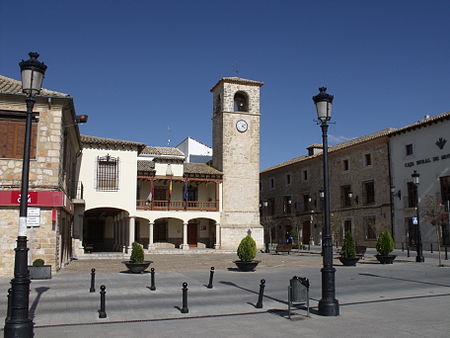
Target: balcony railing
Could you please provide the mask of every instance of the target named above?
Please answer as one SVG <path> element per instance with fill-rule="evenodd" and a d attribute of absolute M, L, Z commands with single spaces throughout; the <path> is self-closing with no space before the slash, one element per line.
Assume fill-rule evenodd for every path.
<path fill-rule="evenodd" d="M 144 200 L 136 200 L 137 209 L 152 210 L 186 210 L 209 211 L 219 211 L 218 202 L 214 201 L 179 201 L 157 200 L 152 201 Z"/>

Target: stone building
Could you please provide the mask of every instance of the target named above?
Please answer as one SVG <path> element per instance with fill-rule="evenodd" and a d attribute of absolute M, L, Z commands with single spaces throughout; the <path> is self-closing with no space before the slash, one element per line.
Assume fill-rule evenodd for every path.
<path fill-rule="evenodd" d="M 76 198 L 79 168 L 77 164 L 77 159 L 81 151 L 79 131 L 76 121 L 73 99 L 70 95 L 43 89 L 36 99 L 32 129 L 28 206 L 28 229 L 29 263 L 38 258 L 44 259 L 45 263 L 52 265 L 53 269 L 59 269 L 70 261 L 72 254 L 72 232 L 75 206 L 73 202 Z M 25 96 L 21 92 L 21 82 L 0 75 L 0 243 L 0 277 L 12 276 L 14 263 L 14 250 L 18 233 L 20 189 L 21 184 L 23 149 L 25 130 Z"/>
<path fill-rule="evenodd" d="M 387 129 L 329 147 L 329 159 L 331 210 L 331 224 L 334 243 L 341 243 L 345 232 L 350 231 L 359 245 L 374 246 L 377 235 L 382 231 L 391 231 L 392 227 L 389 164 L 389 134 L 393 129 Z M 275 243 L 283 241 L 285 232 L 296 232 L 295 240 L 305 244 L 320 244 L 323 221 L 322 201 L 320 197 L 320 191 L 323 185 L 322 146 L 315 144 L 308 147 L 306 154 L 262 171 L 260 175 L 261 181 L 261 215 L 266 234 L 265 241 Z"/>

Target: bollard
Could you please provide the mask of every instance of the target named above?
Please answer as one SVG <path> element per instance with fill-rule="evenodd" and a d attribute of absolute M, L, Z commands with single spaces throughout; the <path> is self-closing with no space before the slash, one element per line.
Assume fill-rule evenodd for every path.
<path fill-rule="evenodd" d="M 153 268 L 151 268 L 151 283 L 150 290 L 154 291 L 155 289 L 156 291 L 155 282 L 155 269 Z"/>
<path fill-rule="evenodd" d="M 407 247 L 407 257 L 411 257 L 410 256 L 409 244 Z"/>
<path fill-rule="evenodd" d="M 93 267 L 91 270 L 91 282 L 90 291 L 91 293 L 95 292 L 95 270 Z"/>
<path fill-rule="evenodd" d="M 433 253 L 433 246 L 431 242 L 430 245 L 430 253 Z"/>
<path fill-rule="evenodd" d="M 189 285 L 185 282 L 181 285 L 183 286 L 182 291 L 182 304 L 181 313 L 188 313 L 189 311 L 187 302 L 187 292 L 188 290 L 187 285 Z"/>
<path fill-rule="evenodd" d="M 445 260 L 448 260 L 448 254 L 447 245 L 445 248 Z"/>
<path fill-rule="evenodd" d="M 106 318 L 107 316 L 107 315 L 105 311 L 105 296 L 106 292 L 105 289 L 106 289 L 105 285 L 101 285 L 100 288 L 101 289 L 100 294 L 100 303 L 99 318 Z"/>
<path fill-rule="evenodd" d="M 7 302 L 8 302 L 6 320 L 5 318 L 5 323 L 10 320 L 10 315 L 12 303 L 12 296 L 11 298 L 12 289 L 10 288 L 8 289 Z"/>
<path fill-rule="evenodd" d="M 404 252 L 404 243 L 402 241 L 402 252 Z"/>
<path fill-rule="evenodd" d="M 207 286 L 207 288 L 211 289 L 212 287 L 213 289 L 213 284 L 211 283 L 213 283 L 214 267 L 211 267 L 210 273 L 209 282 Z"/>
<path fill-rule="evenodd" d="M 260 287 L 258 299 L 256 306 L 256 308 L 262 308 L 263 306 L 263 299 L 265 284 L 265 280 L 261 278 Z"/>

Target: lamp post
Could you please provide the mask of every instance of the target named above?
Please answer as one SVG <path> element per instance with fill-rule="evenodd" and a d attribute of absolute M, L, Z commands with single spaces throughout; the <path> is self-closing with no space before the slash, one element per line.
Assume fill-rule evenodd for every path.
<path fill-rule="evenodd" d="M 319 88 L 320 93 L 313 97 L 322 131 L 323 147 L 323 167 L 324 201 L 324 224 L 322 236 L 323 266 L 321 270 L 322 276 L 322 297 L 319 302 L 319 314 L 326 316 L 335 316 L 339 315 L 339 304 L 335 297 L 335 268 L 333 268 L 333 258 L 330 222 L 330 195 L 329 186 L 328 163 L 328 149 L 327 138 L 328 122 L 331 118 L 331 114 L 333 95 L 328 94 L 325 87 Z"/>
<path fill-rule="evenodd" d="M 33 323 L 29 316 L 29 296 L 30 282 L 27 261 L 28 250 L 27 245 L 27 217 L 28 195 L 29 171 L 32 121 L 32 113 L 35 102 L 34 97 L 40 92 L 45 72 L 47 66 L 43 63 L 37 60 L 40 54 L 29 52 L 30 59 L 19 63 L 22 77 L 22 90 L 26 95 L 26 105 L 27 109 L 26 114 L 24 149 L 22 172 L 18 234 L 17 241 L 17 246 L 15 250 L 15 256 L 14 277 L 11 281 L 12 288 L 10 307 L 9 311 L 10 315 L 6 320 L 4 328 L 4 337 L 33 337 Z"/>
<path fill-rule="evenodd" d="M 424 262 L 423 249 L 421 235 L 420 227 L 419 210 L 419 194 L 418 189 L 420 181 L 420 175 L 415 169 L 411 176 L 414 184 L 415 185 L 416 197 L 416 229 L 415 233 L 416 237 L 416 262 Z"/>

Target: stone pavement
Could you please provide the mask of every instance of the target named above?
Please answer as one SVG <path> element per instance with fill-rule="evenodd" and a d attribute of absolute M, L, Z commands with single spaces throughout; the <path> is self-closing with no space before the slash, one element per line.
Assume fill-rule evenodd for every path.
<path fill-rule="evenodd" d="M 336 259 L 336 297 L 339 301 L 341 313 L 339 317 L 323 317 L 317 314 L 317 302 L 321 298 L 320 273 L 322 258 L 317 251 L 277 255 L 271 254 L 258 254 L 257 258 L 262 261 L 255 272 L 246 273 L 238 272 L 232 262 L 236 258 L 236 254 L 192 255 L 151 255 L 152 265 L 156 270 L 156 291 L 150 291 L 150 273 L 136 275 L 124 273 L 125 269 L 119 260 L 74 261 L 50 280 L 32 281 L 30 297 L 30 313 L 35 323 L 35 337 L 205 337 L 213 335 L 217 337 L 283 337 L 296 335 L 311 337 L 449 337 L 450 327 L 450 269 L 437 267 L 436 255 L 426 254 L 426 263 L 415 263 L 415 254 L 407 257 L 401 252 L 393 265 L 383 266 L 375 261 L 372 252 L 368 249 L 367 257 L 355 267 L 342 267 Z M 287 285 L 294 274 L 309 277 L 311 284 L 310 294 L 312 311 L 311 317 L 307 318 L 302 307 L 298 308 L 292 321 L 287 320 Z M 106 285 L 106 319 L 98 319 L 99 299 L 99 287 L 102 283 Z M 188 282 L 189 314 L 181 314 L 181 282 Z M 255 308 L 261 279 L 266 279 L 266 284 L 263 309 Z M 89 293 L 91 267 L 96 267 L 96 293 Z M 210 266 L 215 266 L 216 271 L 212 290 L 207 288 Z M 6 316 L 6 297 L 0 297 L 0 319 Z M 0 282 L 0 294 L 5 294 L 10 282 L 3 278 Z"/>

